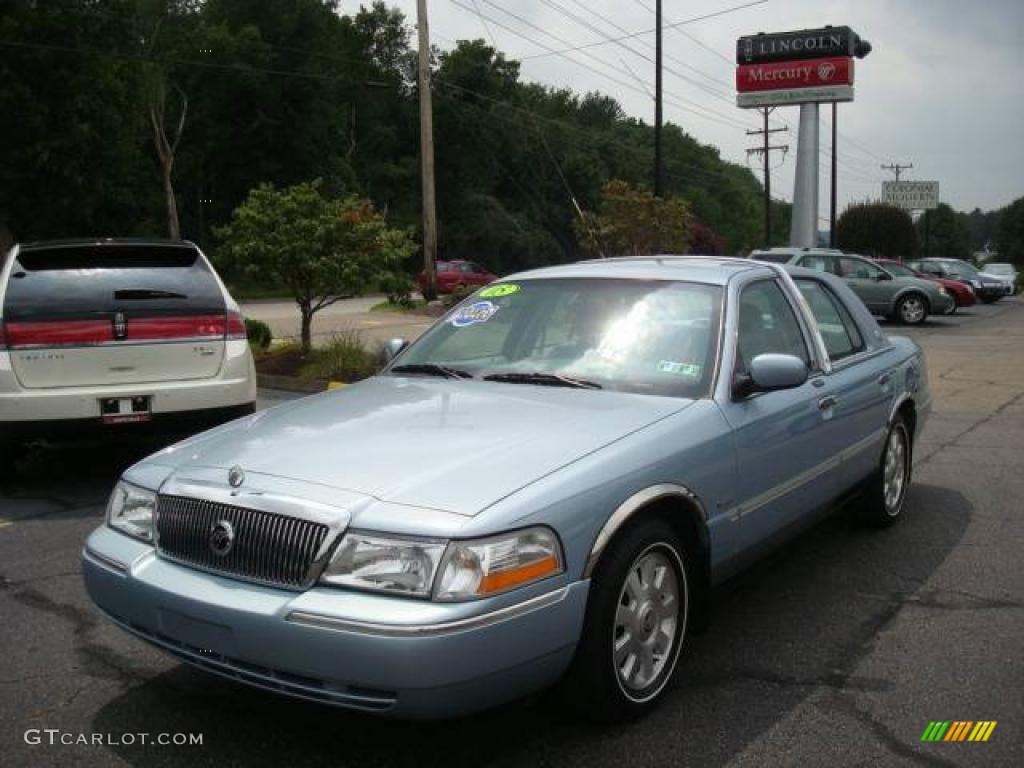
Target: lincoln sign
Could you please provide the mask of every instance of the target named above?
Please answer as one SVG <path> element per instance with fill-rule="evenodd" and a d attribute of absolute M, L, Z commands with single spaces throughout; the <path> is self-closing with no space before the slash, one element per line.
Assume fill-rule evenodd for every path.
<path fill-rule="evenodd" d="M 737 64 L 736 75 L 737 105 L 743 108 L 764 107 L 806 103 L 852 101 L 854 97 L 854 57 L 864 57 L 872 47 L 848 27 L 843 26 L 770 34 L 761 33 L 740 38 L 737 42 Z"/>

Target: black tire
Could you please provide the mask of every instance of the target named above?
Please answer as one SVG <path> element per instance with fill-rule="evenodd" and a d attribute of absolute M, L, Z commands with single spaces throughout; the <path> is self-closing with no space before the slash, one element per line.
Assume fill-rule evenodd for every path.
<path fill-rule="evenodd" d="M 885 528 L 892 526 L 901 519 L 906 496 L 912 477 L 913 440 L 910 431 L 902 417 L 898 416 L 888 430 L 877 469 L 869 480 L 859 501 L 859 510 L 861 521 L 872 527 Z M 893 459 L 896 463 L 893 468 L 889 468 L 890 452 L 894 441 L 899 441 L 902 445 L 902 450 L 896 450 L 898 457 Z M 901 479 L 898 491 L 892 485 L 898 475 Z"/>
<path fill-rule="evenodd" d="M 691 587 L 698 582 L 694 577 L 694 559 L 672 527 L 658 518 L 648 518 L 631 525 L 615 536 L 602 557 L 592 578 L 584 627 L 573 663 L 564 685 L 569 702 L 589 718 L 602 722 L 626 721 L 639 717 L 655 706 L 670 680 L 686 638 L 693 609 Z M 644 578 L 639 569 L 654 563 L 647 580 L 652 593 L 633 600 L 633 584 L 643 585 Z M 644 653 L 635 654 L 629 649 L 638 644 L 651 649 L 650 678 L 644 682 Z M 674 586 L 676 596 L 674 630 L 669 641 L 667 628 L 673 610 L 664 598 Z M 636 632 L 636 642 L 622 624 L 620 608 L 637 619 L 631 626 Z M 631 672 L 639 666 L 638 680 L 629 680 Z M 616 643 L 624 649 L 616 659 Z M 665 644 L 662 653 L 656 651 L 659 643 Z"/>
<path fill-rule="evenodd" d="M 905 325 L 919 325 L 926 320 L 930 311 L 930 306 L 926 296 L 917 292 L 904 295 L 896 303 L 894 315 L 899 322 Z"/>
<path fill-rule="evenodd" d="M 984 296 L 980 298 L 984 304 L 992 304 L 998 301 L 1002 297 L 994 296 Z"/>

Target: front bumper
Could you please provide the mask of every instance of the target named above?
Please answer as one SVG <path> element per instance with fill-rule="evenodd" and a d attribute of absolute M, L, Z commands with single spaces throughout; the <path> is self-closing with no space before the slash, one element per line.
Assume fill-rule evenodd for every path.
<path fill-rule="evenodd" d="M 151 547 L 103 526 L 90 535 L 83 553 L 83 575 L 89 595 L 102 612 L 125 629 L 185 661 L 222 675 L 276 692 L 360 710 L 412 718 L 454 717 L 511 700 L 555 683 L 569 665 L 581 630 L 589 582 L 575 582 L 500 609 L 477 606 L 435 603 L 318 587 L 299 593 L 255 585 L 194 570 L 160 559 Z"/>

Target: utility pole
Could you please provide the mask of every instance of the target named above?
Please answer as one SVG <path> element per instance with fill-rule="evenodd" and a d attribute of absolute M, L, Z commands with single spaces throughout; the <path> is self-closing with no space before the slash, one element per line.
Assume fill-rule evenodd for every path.
<path fill-rule="evenodd" d="M 662 140 L 662 124 L 663 120 L 662 109 L 663 94 L 662 81 L 662 0 L 656 0 L 656 48 L 655 65 L 656 69 L 655 82 L 655 124 L 654 195 L 660 199 L 663 195 Z"/>
<path fill-rule="evenodd" d="M 831 248 L 836 248 L 837 191 L 837 102 L 832 102 L 831 148 L 831 170 L 830 211 L 830 220 L 829 243 Z"/>
<path fill-rule="evenodd" d="M 907 164 L 890 163 L 889 165 L 880 165 L 881 170 L 888 170 L 894 173 L 896 182 L 898 182 L 902 171 L 913 168 L 913 163 Z"/>
<path fill-rule="evenodd" d="M 425 283 L 424 298 L 430 301 L 437 298 L 436 279 L 437 233 L 432 118 L 432 105 L 430 79 L 430 44 L 426 0 L 417 0 L 418 52 L 418 77 L 420 121 L 422 210 L 423 220 L 423 248 Z"/>
<path fill-rule="evenodd" d="M 773 107 L 760 108 L 763 114 L 763 130 L 747 130 L 746 134 L 751 136 L 758 135 L 763 135 L 763 146 L 747 149 L 747 155 L 758 154 L 762 155 L 764 180 L 764 247 L 771 247 L 771 209 L 770 152 L 774 150 L 782 151 L 784 155 L 788 150 L 788 145 L 769 145 L 770 134 L 774 133 L 785 132 L 788 128 L 780 128 L 770 129 L 768 123 L 769 114 L 774 111 Z"/>

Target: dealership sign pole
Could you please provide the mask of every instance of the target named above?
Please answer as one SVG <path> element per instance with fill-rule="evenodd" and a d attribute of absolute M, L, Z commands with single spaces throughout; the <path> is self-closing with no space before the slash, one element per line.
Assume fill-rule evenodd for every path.
<path fill-rule="evenodd" d="M 848 27 L 842 26 L 772 34 L 761 33 L 740 38 L 737 42 L 737 68 L 736 73 L 737 105 L 742 108 L 801 105 L 790 237 L 791 246 L 811 247 L 817 244 L 818 198 L 819 104 L 854 100 L 854 57 L 863 58 L 872 48 Z"/>

